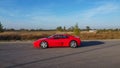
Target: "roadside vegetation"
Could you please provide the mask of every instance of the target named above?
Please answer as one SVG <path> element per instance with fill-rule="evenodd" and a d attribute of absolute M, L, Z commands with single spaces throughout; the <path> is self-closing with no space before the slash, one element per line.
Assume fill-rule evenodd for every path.
<path fill-rule="evenodd" d="M 4 31 L 3 27 L 0 21 L 0 33 Z"/>
<path fill-rule="evenodd" d="M 0 39 L 1 41 L 8 40 L 6 41 L 15 40 L 35 40 L 43 37 L 47 37 L 54 34 L 65 34 L 63 33 L 68 34 L 75 35 L 74 32 L 68 31 L 62 31 L 62 32 L 55 30 L 49 31 L 51 30 L 46 31 L 48 30 L 45 30 L 41 31 L 5 31 L 1 33 L 0 34 Z M 89 40 L 104 39 L 120 39 L 120 31 L 110 30 L 104 30 L 106 31 L 102 30 L 98 30 L 94 32 L 87 31 L 83 31 L 81 30 L 78 36 L 83 40 Z"/>
<path fill-rule="evenodd" d="M 78 24 L 74 25 L 76 26 L 72 26 L 69 28 L 64 27 L 66 26 L 61 27 L 63 26 L 59 26 L 55 29 L 50 30 L 38 29 L 32 29 L 30 30 L 26 29 L 22 29 L 16 30 L 12 28 L 10 29 L 6 29 L 4 28 L 3 30 L 3 27 L 0 21 L 0 41 L 5 41 L 18 40 L 22 41 L 23 40 L 35 40 L 40 38 L 47 37 L 54 34 L 68 34 L 78 36 L 83 40 L 96 40 L 100 39 L 98 40 L 107 39 L 120 39 L 120 29 L 92 29 L 88 26 L 86 26 L 86 29 L 80 29 L 78 26 Z"/>

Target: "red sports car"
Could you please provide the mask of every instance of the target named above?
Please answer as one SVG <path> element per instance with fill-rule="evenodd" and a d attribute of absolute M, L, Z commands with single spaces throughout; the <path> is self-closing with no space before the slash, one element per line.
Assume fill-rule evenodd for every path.
<path fill-rule="evenodd" d="M 74 36 L 66 34 L 56 34 L 51 36 L 50 36 L 47 38 L 42 38 L 37 40 L 33 42 L 34 47 L 37 48 L 41 48 L 54 47 L 70 47 L 75 48 L 81 45 L 81 41 L 79 37 Z"/>

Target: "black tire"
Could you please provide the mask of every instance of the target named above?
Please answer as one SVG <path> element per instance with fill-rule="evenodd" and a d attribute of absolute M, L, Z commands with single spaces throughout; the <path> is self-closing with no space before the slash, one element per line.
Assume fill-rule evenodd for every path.
<path fill-rule="evenodd" d="M 48 47 L 48 45 L 46 41 L 42 41 L 40 44 L 41 48 L 44 49 Z"/>
<path fill-rule="evenodd" d="M 70 44 L 71 49 L 72 48 L 76 48 L 77 46 L 77 42 L 75 41 L 71 41 Z"/>

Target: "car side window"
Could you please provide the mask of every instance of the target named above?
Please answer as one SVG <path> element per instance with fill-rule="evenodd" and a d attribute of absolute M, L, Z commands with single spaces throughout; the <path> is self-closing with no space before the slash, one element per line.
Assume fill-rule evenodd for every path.
<path fill-rule="evenodd" d="M 61 39 L 62 38 L 64 39 L 68 38 L 68 36 L 62 35 Z"/>
<path fill-rule="evenodd" d="M 54 38 L 55 39 L 59 39 L 61 37 L 59 35 L 55 35 Z"/>
<path fill-rule="evenodd" d="M 68 38 L 68 36 L 62 35 L 55 35 L 54 38 L 57 39 L 64 39 Z"/>

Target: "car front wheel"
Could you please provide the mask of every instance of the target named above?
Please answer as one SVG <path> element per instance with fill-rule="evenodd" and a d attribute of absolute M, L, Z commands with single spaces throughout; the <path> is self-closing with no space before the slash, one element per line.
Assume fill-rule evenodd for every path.
<path fill-rule="evenodd" d="M 40 43 L 41 48 L 45 49 L 45 48 L 49 47 L 48 46 L 47 42 L 43 41 Z"/>
<path fill-rule="evenodd" d="M 77 46 L 77 42 L 75 41 L 71 41 L 70 44 L 71 49 L 72 48 L 76 48 Z"/>

